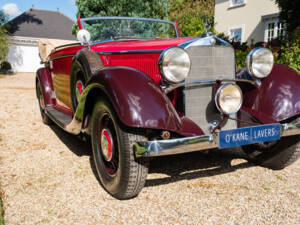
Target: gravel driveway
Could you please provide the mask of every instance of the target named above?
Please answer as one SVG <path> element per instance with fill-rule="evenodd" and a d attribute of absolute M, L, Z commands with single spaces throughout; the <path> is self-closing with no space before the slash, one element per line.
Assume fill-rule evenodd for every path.
<path fill-rule="evenodd" d="M 35 94 L 34 81 L 34 74 L 20 74 L 0 79 L 0 158 L 1 188 L 4 205 L 6 224 L 111 224 L 285 224 L 300 224 L 300 160 L 284 170 L 280 171 L 275 171 L 255 166 L 242 159 L 238 158 L 240 154 L 237 150 L 225 154 L 215 151 L 209 154 L 197 153 L 153 159 L 145 187 L 137 198 L 125 201 L 120 201 L 111 197 L 104 191 L 99 183 L 94 171 L 89 144 L 80 141 L 75 137 L 64 132 L 56 126 L 48 127 L 42 123 Z"/>

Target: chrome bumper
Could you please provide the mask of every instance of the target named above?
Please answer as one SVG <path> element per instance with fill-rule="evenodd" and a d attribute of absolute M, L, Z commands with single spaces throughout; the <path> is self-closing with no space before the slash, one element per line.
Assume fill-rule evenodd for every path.
<path fill-rule="evenodd" d="M 135 154 L 137 158 L 142 157 L 150 157 L 167 155 L 171 155 L 190 152 L 211 149 L 219 147 L 219 141 L 218 134 L 209 134 L 211 135 L 206 135 L 174 139 L 164 140 L 149 141 L 137 142 L 135 144 Z M 296 135 L 300 134 L 300 122 L 296 123 L 287 123 L 281 125 L 281 137 L 288 136 Z"/>

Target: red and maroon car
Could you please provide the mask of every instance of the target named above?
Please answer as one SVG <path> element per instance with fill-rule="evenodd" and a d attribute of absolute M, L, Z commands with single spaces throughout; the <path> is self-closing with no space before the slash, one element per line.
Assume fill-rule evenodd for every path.
<path fill-rule="evenodd" d="M 247 57 L 247 67 L 237 73 L 235 63 L 235 53 L 231 45 L 216 36 L 206 33 L 198 37 L 181 37 L 176 23 L 155 19 L 112 17 L 77 19 L 80 30 L 77 35 L 79 42 L 56 47 L 44 61 L 45 67 L 38 70 L 36 80 L 37 93 L 43 122 L 47 124 L 54 122 L 66 131 L 75 135 L 86 134 L 91 137 L 94 160 L 101 183 L 108 193 L 119 199 L 126 199 L 136 196 L 144 186 L 151 157 L 218 148 L 220 149 L 241 146 L 250 159 L 263 166 L 274 169 L 282 169 L 298 159 L 300 152 L 300 77 L 298 73 L 285 66 L 273 64 L 273 56 L 269 49 L 256 47 Z"/>

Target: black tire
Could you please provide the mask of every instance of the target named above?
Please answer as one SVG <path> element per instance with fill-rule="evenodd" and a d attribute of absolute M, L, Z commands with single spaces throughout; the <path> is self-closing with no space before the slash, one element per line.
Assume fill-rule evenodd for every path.
<path fill-rule="evenodd" d="M 102 185 L 106 191 L 114 197 L 121 200 L 136 197 L 143 187 L 144 187 L 148 172 L 149 161 L 145 159 L 137 160 L 135 158 L 133 145 L 135 141 L 139 141 L 146 140 L 146 137 L 142 135 L 140 131 L 136 129 L 130 129 L 124 126 L 118 119 L 110 103 L 106 99 L 102 98 L 97 100 L 94 106 L 91 122 L 91 138 L 95 165 Z M 105 147 L 102 149 L 101 145 Z"/>
<path fill-rule="evenodd" d="M 262 144 L 258 144 L 246 146 L 241 147 L 247 155 L 250 160 L 260 165 L 271 169 L 278 170 L 282 169 L 290 165 L 297 160 L 300 156 L 300 135 L 296 135 L 294 136 L 284 137 L 279 141 Z M 298 118 L 297 121 L 300 122 L 300 118 Z"/>
<path fill-rule="evenodd" d="M 70 82 L 71 100 L 72 104 L 73 112 L 75 112 L 78 104 L 79 99 L 78 94 L 77 87 L 77 83 L 81 81 L 83 89 L 82 90 L 84 89 L 87 81 L 88 81 L 89 77 L 93 75 L 96 71 L 104 67 L 102 62 L 98 55 L 86 48 L 84 48 L 76 54 L 72 63 L 71 72 L 70 77 L 71 75 Z"/>
<path fill-rule="evenodd" d="M 36 94 L 38 99 L 39 105 L 39 107 L 43 123 L 47 125 L 52 125 L 53 123 L 53 122 L 48 116 L 45 112 L 45 108 L 44 99 L 42 92 L 42 90 L 41 86 L 40 81 L 37 80 L 36 85 Z"/>

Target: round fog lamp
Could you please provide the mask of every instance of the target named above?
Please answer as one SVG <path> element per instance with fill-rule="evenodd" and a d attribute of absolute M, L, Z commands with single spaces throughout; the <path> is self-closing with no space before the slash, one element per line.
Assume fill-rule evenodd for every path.
<path fill-rule="evenodd" d="M 222 85 L 218 90 L 215 97 L 215 102 L 217 107 L 219 111 L 225 114 L 233 114 L 237 112 L 238 112 L 241 107 L 242 103 L 242 92 L 240 88 L 235 84 L 231 83 L 227 83 L 227 84 Z"/>

